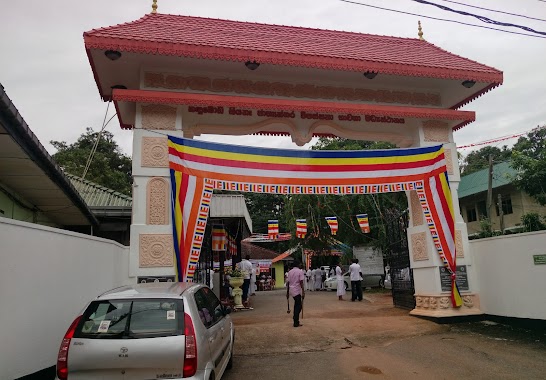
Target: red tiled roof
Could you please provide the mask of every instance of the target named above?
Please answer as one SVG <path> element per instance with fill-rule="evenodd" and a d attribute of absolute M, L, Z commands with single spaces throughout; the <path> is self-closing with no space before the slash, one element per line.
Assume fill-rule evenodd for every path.
<path fill-rule="evenodd" d="M 244 22 L 185 16 L 161 14 L 149 14 L 133 22 L 92 30 L 84 33 L 86 49 L 109 49 L 139 53 L 182 56 L 211 59 L 241 61 L 254 60 L 265 63 L 354 71 L 378 71 L 386 74 L 455 79 L 466 79 L 490 83 L 502 83 L 502 72 L 493 68 L 448 52 L 430 43 L 418 39 L 393 37 L 347 32 Z"/>
<path fill-rule="evenodd" d="M 251 259 L 258 260 L 269 260 L 273 259 L 278 256 L 278 253 L 268 249 L 243 241 L 241 244 L 241 251 L 242 259 L 249 255 Z"/>

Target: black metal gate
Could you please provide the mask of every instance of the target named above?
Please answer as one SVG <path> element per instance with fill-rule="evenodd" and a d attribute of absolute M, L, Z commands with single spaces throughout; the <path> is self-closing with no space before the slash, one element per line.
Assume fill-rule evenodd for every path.
<path fill-rule="evenodd" d="M 389 210 L 385 213 L 386 221 L 386 233 L 389 243 L 390 241 L 386 254 L 387 263 L 389 267 L 389 273 L 391 278 L 393 302 L 396 307 L 411 309 L 415 308 L 413 272 L 410 266 L 409 252 L 407 236 L 408 218 L 408 209 L 401 213 L 399 210 Z"/>

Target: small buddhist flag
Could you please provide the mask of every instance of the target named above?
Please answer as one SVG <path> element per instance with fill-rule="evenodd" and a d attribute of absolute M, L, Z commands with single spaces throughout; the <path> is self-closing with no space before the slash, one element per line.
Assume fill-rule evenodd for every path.
<path fill-rule="evenodd" d="M 235 238 L 228 234 L 227 237 L 228 240 L 227 245 L 226 260 L 233 258 L 231 257 L 237 254 L 237 247 Z"/>
<path fill-rule="evenodd" d="M 212 229 L 212 250 L 215 251 L 225 251 L 226 249 L 227 241 L 226 232 L 223 226 L 224 225 L 214 225 Z"/>
<path fill-rule="evenodd" d="M 325 217 L 326 220 L 331 229 L 332 236 L 337 234 L 338 226 L 338 224 L 337 217 L 333 216 L 331 217 Z"/>
<path fill-rule="evenodd" d="M 297 238 L 301 238 L 301 239 L 305 238 L 307 231 L 307 226 L 306 219 L 297 219 L 296 222 L 296 234 Z"/>
<path fill-rule="evenodd" d="M 278 220 L 268 220 L 268 235 L 269 239 L 277 239 L 279 236 L 279 227 Z"/>
<path fill-rule="evenodd" d="M 367 214 L 357 214 L 356 217 L 358 221 L 360 227 L 363 233 L 370 233 L 370 230 L 368 218 Z"/>

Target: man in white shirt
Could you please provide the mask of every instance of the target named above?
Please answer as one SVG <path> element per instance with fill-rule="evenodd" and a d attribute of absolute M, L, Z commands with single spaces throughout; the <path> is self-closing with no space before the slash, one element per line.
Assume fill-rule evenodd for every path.
<path fill-rule="evenodd" d="M 306 281 L 307 286 L 305 290 L 307 290 L 311 291 L 313 287 L 312 285 L 312 281 L 313 277 L 312 276 L 312 272 L 310 268 L 309 268 L 306 273 L 306 277 L 307 283 Z"/>
<path fill-rule="evenodd" d="M 239 269 L 243 272 L 244 280 L 243 286 L 242 288 L 243 292 L 242 299 L 244 306 L 248 306 L 248 299 L 249 289 L 251 281 L 251 278 L 253 270 L 252 263 L 248 260 L 250 260 L 250 255 L 246 255 L 244 259 L 238 264 Z"/>
<path fill-rule="evenodd" d="M 362 281 L 361 283 L 362 277 L 361 268 L 358 263 L 358 259 L 354 258 L 351 265 L 350 265 L 349 269 L 351 284 L 352 297 L 351 301 L 353 302 L 357 299 L 361 302 L 363 298 L 362 287 Z"/>

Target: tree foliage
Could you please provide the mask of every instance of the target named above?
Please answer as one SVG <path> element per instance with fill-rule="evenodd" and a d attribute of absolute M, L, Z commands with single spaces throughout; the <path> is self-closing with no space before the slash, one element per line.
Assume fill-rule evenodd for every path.
<path fill-rule="evenodd" d="M 85 179 L 128 195 L 132 195 L 132 163 L 130 157 L 122 153 L 120 148 L 114 140 L 111 132 L 104 131 L 101 136 L 93 159 L 86 175 Z M 94 132 L 92 128 L 87 128 L 85 133 L 82 134 L 75 143 L 69 144 L 63 141 L 49 141 L 58 151 L 52 156 L 58 164 L 65 172 L 82 177 L 86 163 L 99 134 L 98 132 Z"/>
<path fill-rule="evenodd" d="M 510 159 L 512 151 L 507 146 L 503 146 L 501 149 L 491 146 L 487 146 L 485 147 L 470 153 L 462 160 L 461 171 L 461 175 L 467 175 L 489 167 L 489 157 L 491 156 L 494 163 L 504 162 Z"/>
<path fill-rule="evenodd" d="M 546 205 L 546 127 L 537 128 L 532 131 L 525 137 L 520 137 L 518 141 L 514 146 L 512 152 L 512 162 L 511 166 L 518 171 L 518 174 L 515 183 L 518 187 L 526 192 L 536 200 L 540 205 Z"/>

